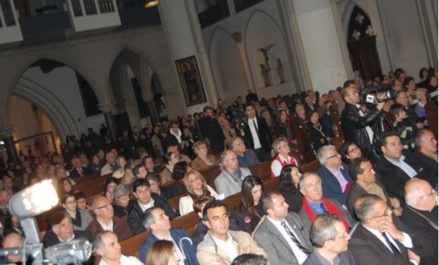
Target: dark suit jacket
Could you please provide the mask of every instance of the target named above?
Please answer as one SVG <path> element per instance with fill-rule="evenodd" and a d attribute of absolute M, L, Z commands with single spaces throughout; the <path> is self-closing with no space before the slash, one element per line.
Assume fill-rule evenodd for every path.
<path fill-rule="evenodd" d="M 340 260 L 339 264 L 346 265 L 356 265 L 355 262 L 354 258 L 351 253 L 348 250 L 337 255 Z M 304 265 L 326 265 L 321 262 L 316 253 L 316 250 L 314 250 L 303 264 Z"/>
<path fill-rule="evenodd" d="M 344 194 L 337 179 L 325 166 L 322 166 L 318 169 L 317 173 L 321 179 L 322 183 L 323 192 L 323 196 L 326 198 L 333 199 L 337 200 L 340 204 L 345 205 L 347 204 L 347 194 Z M 347 169 L 345 168 L 340 170 L 344 177 L 346 181 L 351 182 L 352 178 L 349 174 Z"/>
<path fill-rule="evenodd" d="M 423 179 L 429 182 L 432 187 L 437 187 L 438 183 L 438 163 L 433 159 L 425 155 L 418 150 L 416 150 L 413 154 L 409 156 L 409 161 L 415 166 L 420 169 L 420 168 L 424 169 L 419 172 L 418 177 L 419 178 Z"/>
<path fill-rule="evenodd" d="M 271 149 L 271 140 L 268 126 L 263 118 L 257 117 L 257 123 L 259 140 L 261 144 L 262 149 L 268 153 Z M 255 149 L 254 146 L 253 137 L 251 133 L 250 129 L 248 125 L 244 126 L 244 131 L 245 135 L 243 137 L 246 147 L 251 149 Z M 248 120 L 247 118 L 247 122 L 249 122 Z"/>
<path fill-rule="evenodd" d="M 202 136 L 208 139 L 210 143 L 211 150 L 216 153 L 221 153 L 224 149 L 224 143 L 225 137 L 218 120 L 210 117 L 202 117 L 198 122 Z"/>
<path fill-rule="evenodd" d="M 255 241 L 265 250 L 270 264 L 283 265 L 298 265 L 298 262 L 290 246 L 277 228 L 273 225 L 271 221 L 264 217 L 259 225 L 256 229 L 253 236 Z M 299 217 L 296 213 L 290 212 L 288 216 L 285 218 L 290 227 L 292 227 L 300 242 L 306 245 L 309 250 L 311 250 L 312 246 L 309 239 L 309 232 L 302 223 Z"/>
<path fill-rule="evenodd" d="M 402 214 L 400 217 L 401 221 L 407 226 L 407 232 L 412 236 L 414 245 L 413 251 L 422 258 L 428 262 L 422 264 L 438 264 L 438 231 L 425 219 L 414 211 L 413 208 L 409 207 L 406 205 L 403 210 Z M 438 223 L 438 208 L 437 206 L 430 212 L 432 213 L 427 213 L 423 211 L 415 210 L 418 212 L 427 216 L 437 225 Z"/>
<path fill-rule="evenodd" d="M 365 228 L 360 223 L 356 228 L 352 235 L 350 240 L 348 246 L 349 251 L 353 254 L 355 261 L 357 265 L 413 265 L 408 259 L 407 250 L 402 244 L 395 240 L 400 250 L 403 257 L 402 259 L 398 259 L 396 255 L 388 249 L 388 247 L 383 243 L 373 234 Z"/>
<path fill-rule="evenodd" d="M 390 197 L 397 197 L 401 203 L 405 203 L 404 196 L 404 187 L 406 182 L 411 179 L 404 171 L 390 162 L 384 157 L 378 160 L 375 170 L 380 176 L 383 184 L 387 191 Z M 408 164 L 417 172 L 419 172 L 420 167 L 416 165 L 406 158 L 404 161 Z"/>
<path fill-rule="evenodd" d="M 53 230 L 49 228 L 46 233 L 43 239 L 43 244 L 45 248 L 61 243 L 61 242 L 58 237 L 53 231 Z M 74 232 L 74 239 L 84 238 L 88 240 L 90 242 L 92 242 L 92 238 L 91 234 L 87 231 L 83 231 L 77 230 L 75 231 Z"/>
<path fill-rule="evenodd" d="M 75 180 L 81 177 L 77 169 L 75 168 L 74 168 L 69 171 L 69 177 Z M 88 167 L 82 167 L 82 172 L 83 176 L 86 176 L 93 173 L 91 169 Z"/>

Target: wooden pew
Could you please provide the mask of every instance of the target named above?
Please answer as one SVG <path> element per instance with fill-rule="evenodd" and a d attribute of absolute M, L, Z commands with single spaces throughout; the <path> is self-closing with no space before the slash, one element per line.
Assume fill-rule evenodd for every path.
<path fill-rule="evenodd" d="M 263 162 L 254 166 L 250 168 L 251 173 L 255 176 L 258 177 L 263 181 L 267 179 L 270 179 L 271 175 L 271 166 L 272 160 L 268 160 L 268 161 Z"/>
<path fill-rule="evenodd" d="M 105 181 L 110 177 L 111 177 L 111 173 L 106 175 L 94 177 L 83 177 L 85 178 L 79 180 L 73 187 L 74 190 L 80 191 L 84 193 L 86 197 L 86 198 L 93 197 L 99 194 L 103 193 L 103 189 Z"/>
<path fill-rule="evenodd" d="M 321 166 L 319 161 L 317 160 L 315 160 L 311 162 L 304 165 L 300 167 L 299 168 L 300 172 L 304 173 L 307 172 L 316 172 L 320 167 Z"/>

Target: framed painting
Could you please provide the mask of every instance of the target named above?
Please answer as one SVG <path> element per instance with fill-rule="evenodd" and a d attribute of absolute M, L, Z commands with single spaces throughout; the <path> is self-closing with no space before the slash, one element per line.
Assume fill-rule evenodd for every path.
<path fill-rule="evenodd" d="M 206 102 L 206 97 L 198 67 L 197 62 L 195 56 L 184 58 L 176 61 L 176 65 L 180 80 L 183 90 L 185 97 L 187 107 L 190 106 Z"/>

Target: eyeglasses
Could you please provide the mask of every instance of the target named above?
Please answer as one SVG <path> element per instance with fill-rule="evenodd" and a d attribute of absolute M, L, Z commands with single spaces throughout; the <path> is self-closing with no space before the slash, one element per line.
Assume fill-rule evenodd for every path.
<path fill-rule="evenodd" d="M 432 192 L 428 194 L 420 196 L 420 198 L 427 197 L 432 195 L 436 195 L 437 194 L 436 190 L 432 189 Z"/>
<path fill-rule="evenodd" d="M 76 200 L 72 201 L 66 201 L 66 204 L 73 204 L 77 202 Z"/>
<path fill-rule="evenodd" d="M 97 209 L 101 209 L 105 208 L 111 204 L 105 204 L 105 205 L 98 207 L 95 208 Z"/>
<path fill-rule="evenodd" d="M 328 159 L 325 160 L 328 160 L 335 157 L 338 157 L 340 155 L 337 153 L 333 155 L 326 158 Z"/>
<path fill-rule="evenodd" d="M 372 217 L 370 219 L 380 218 L 382 217 L 386 217 L 392 214 L 392 210 L 390 208 L 386 208 L 386 209 L 383 215 Z"/>
<path fill-rule="evenodd" d="M 342 236 L 337 237 L 333 240 L 340 239 L 349 239 L 350 237 L 349 233 L 345 232 Z"/>

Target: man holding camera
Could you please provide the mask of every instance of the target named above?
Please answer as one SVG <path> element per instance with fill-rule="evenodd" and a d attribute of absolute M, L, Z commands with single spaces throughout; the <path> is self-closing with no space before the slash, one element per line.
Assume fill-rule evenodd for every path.
<path fill-rule="evenodd" d="M 372 159 L 373 157 L 373 148 L 375 141 L 374 133 L 371 127 L 378 118 L 385 103 L 385 96 L 382 92 L 377 94 L 377 104 L 371 108 L 369 114 L 365 115 L 360 107 L 360 97 L 355 85 L 355 81 L 349 80 L 345 82 L 342 92 L 342 95 L 346 103 L 346 105 L 341 116 L 341 124 L 346 140 L 355 142 L 360 148 L 364 155 Z"/>

